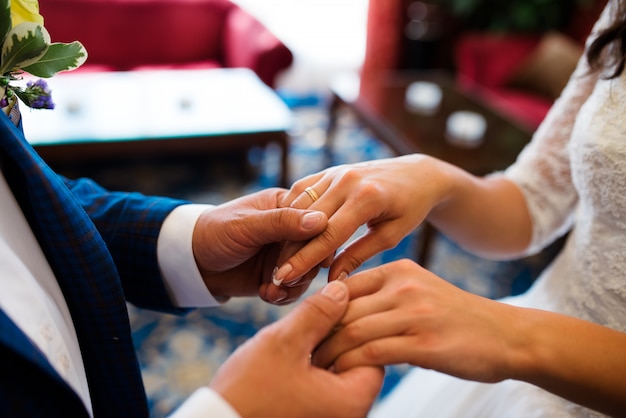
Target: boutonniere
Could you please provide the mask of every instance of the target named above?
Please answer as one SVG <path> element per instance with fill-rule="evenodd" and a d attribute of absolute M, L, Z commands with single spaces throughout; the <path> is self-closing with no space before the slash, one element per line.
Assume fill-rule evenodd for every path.
<path fill-rule="evenodd" d="M 40 108 L 51 109 L 55 107 L 51 97 L 51 92 L 44 80 L 29 81 L 24 88 L 11 83 L 22 79 L 24 72 L 36 77 L 49 78 L 61 71 L 73 70 L 83 64 L 87 57 L 87 52 L 81 43 L 77 41 L 70 43 L 52 43 L 50 36 L 44 26 L 43 18 L 39 13 L 38 0 L 0 0 L 0 31 L 1 43 L 0 66 L 0 91 L 4 90 L 4 94 L 0 99 L 0 107 L 5 107 L 15 102 L 15 97 L 19 98 L 24 104 L 32 108 Z"/>

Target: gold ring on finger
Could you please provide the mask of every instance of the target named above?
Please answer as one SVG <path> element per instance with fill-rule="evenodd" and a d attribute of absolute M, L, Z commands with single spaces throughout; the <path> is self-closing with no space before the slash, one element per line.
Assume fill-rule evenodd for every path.
<path fill-rule="evenodd" d="M 307 187 L 306 189 L 305 187 L 305 191 L 312 200 L 314 202 L 319 199 L 319 196 L 315 190 L 311 187 Z"/>

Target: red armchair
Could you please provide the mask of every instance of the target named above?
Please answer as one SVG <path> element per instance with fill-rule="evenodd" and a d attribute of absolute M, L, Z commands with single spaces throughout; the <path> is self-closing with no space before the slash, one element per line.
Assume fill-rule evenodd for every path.
<path fill-rule="evenodd" d="M 277 76 L 291 65 L 293 57 L 289 49 L 256 19 L 231 1 L 225 0 L 46 0 L 39 3 L 44 22 L 54 42 L 67 42 L 78 40 L 84 44 L 89 54 L 88 60 L 82 70 L 138 70 L 147 68 L 158 69 L 243 67 L 252 69 L 267 85 L 274 88 Z"/>
<path fill-rule="evenodd" d="M 458 43 L 456 50 L 457 75 L 458 83 L 462 88 L 481 98 L 493 108 L 528 128 L 532 131 L 540 124 L 555 98 L 537 92 L 528 85 L 524 86 L 520 83 L 515 83 L 515 75 L 535 49 L 540 42 L 541 36 L 537 35 L 526 36 L 520 35 L 498 35 L 482 33 L 463 34 Z M 570 59 L 561 63 L 565 68 L 559 66 L 558 70 L 562 77 L 559 81 L 560 86 L 571 75 L 572 64 L 578 60 L 578 54 L 570 54 Z M 557 67 L 551 67 L 550 70 L 557 70 Z"/>
<path fill-rule="evenodd" d="M 456 67 L 459 83 L 462 87 L 483 98 L 491 107 L 499 110 L 505 115 L 532 130 L 540 124 L 553 102 L 561 93 L 583 51 L 584 42 L 607 0 L 594 0 L 593 4 L 582 7 L 574 15 L 569 26 L 561 32 L 555 32 L 531 34 L 502 34 L 469 32 L 460 34 L 455 49 Z"/>

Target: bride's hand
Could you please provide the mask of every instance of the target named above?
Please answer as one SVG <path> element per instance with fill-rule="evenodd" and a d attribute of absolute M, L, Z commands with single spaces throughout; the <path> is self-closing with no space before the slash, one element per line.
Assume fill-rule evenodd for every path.
<path fill-rule="evenodd" d="M 284 206 L 313 209 L 325 212 L 329 218 L 328 226 L 324 232 L 310 241 L 286 260 L 275 276 L 278 283 L 287 283 L 297 280 L 313 267 L 321 264 L 326 266 L 338 248 L 348 241 L 361 225 L 367 225 L 367 231 L 348 245 L 334 260 L 330 266 L 329 280 L 343 277 L 353 271 L 369 258 L 380 252 L 394 247 L 423 221 L 434 205 L 439 204 L 444 186 L 433 158 L 416 154 L 401 157 L 333 167 L 297 181 L 281 201 Z"/>
<path fill-rule="evenodd" d="M 333 365 L 337 372 L 357 366 L 409 363 L 413 365 L 442 372 L 461 378 L 486 382 L 495 382 L 511 377 L 513 368 L 522 362 L 523 356 L 516 356 L 516 348 L 524 347 L 524 336 L 512 332 L 523 315 L 520 309 L 469 293 L 454 286 L 411 261 L 401 260 L 356 274 L 346 280 L 351 300 L 348 310 L 341 322 L 339 330 L 319 347 L 313 356 L 313 363 L 324 368 Z"/>

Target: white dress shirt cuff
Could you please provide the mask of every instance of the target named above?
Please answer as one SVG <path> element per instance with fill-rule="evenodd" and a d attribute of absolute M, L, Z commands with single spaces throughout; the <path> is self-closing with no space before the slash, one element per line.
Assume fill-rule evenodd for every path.
<path fill-rule="evenodd" d="M 215 418 L 241 418 L 239 414 L 219 395 L 211 389 L 207 387 L 203 387 L 196 390 L 169 418 L 204 418 L 208 416 Z"/>
<path fill-rule="evenodd" d="M 168 293 L 174 305 L 182 308 L 191 307 L 207 307 L 216 306 L 220 304 L 208 290 L 197 267 L 192 248 L 192 239 L 194 227 L 201 213 L 215 206 L 209 205 L 189 204 L 177 207 L 167 216 L 162 226 L 157 243 L 157 252 L 158 260 Z"/>

